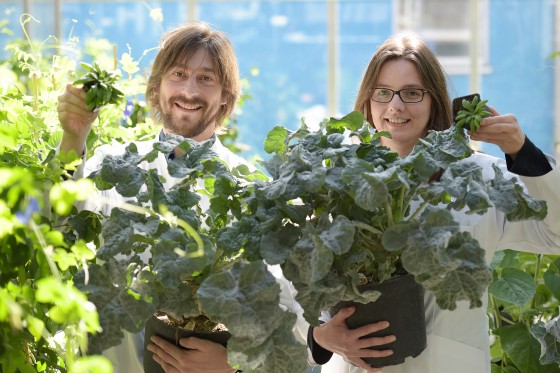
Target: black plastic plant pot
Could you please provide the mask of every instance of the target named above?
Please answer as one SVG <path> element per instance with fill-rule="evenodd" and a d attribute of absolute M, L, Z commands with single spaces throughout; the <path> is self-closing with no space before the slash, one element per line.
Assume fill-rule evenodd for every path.
<path fill-rule="evenodd" d="M 163 338 L 181 348 L 185 348 L 179 345 L 180 338 L 191 337 L 195 337 L 212 341 L 226 346 L 227 342 L 231 335 L 228 331 L 206 332 L 189 331 L 173 325 L 171 325 L 160 319 L 154 314 L 145 324 L 144 347 L 144 351 L 143 364 L 145 373 L 165 373 L 161 366 L 153 360 L 153 354 L 147 350 L 147 346 L 150 342 L 151 336 L 156 335 Z"/>
<path fill-rule="evenodd" d="M 364 285 L 358 287 L 361 291 L 374 289 L 381 292 L 381 296 L 377 301 L 366 304 L 348 301 L 339 302 L 331 310 L 331 315 L 335 315 L 343 307 L 356 306 L 356 311 L 346 321 L 349 328 L 354 329 L 361 326 L 387 320 L 390 324 L 389 328 L 380 331 L 367 336 L 379 336 L 396 335 L 396 340 L 390 344 L 372 347 L 372 349 L 380 350 L 389 349 L 393 350 L 393 355 L 381 358 L 362 358 L 373 367 L 379 368 L 386 366 L 403 364 L 407 357 L 416 357 L 427 347 L 426 331 L 424 311 L 424 289 L 414 279 L 413 275 L 409 274 L 386 281 L 381 284 Z"/>

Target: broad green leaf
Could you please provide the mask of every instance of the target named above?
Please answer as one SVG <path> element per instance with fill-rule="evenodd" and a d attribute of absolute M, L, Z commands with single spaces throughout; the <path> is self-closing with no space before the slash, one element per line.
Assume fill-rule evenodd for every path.
<path fill-rule="evenodd" d="M 489 288 L 489 293 L 501 299 L 519 306 L 523 306 L 531 300 L 535 294 L 536 288 L 533 277 L 529 274 L 517 268 L 505 268 L 502 272 L 501 278 L 491 284 Z"/>
<path fill-rule="evenodd" d="M 289 132 L 286 128 L 280 126 L 276 126 L 268 133 L 266 138 L 264 142 L 264 150 L 269 154 L 275 153 L 281 156 L 286 153 L 286 148 L 285 139 Z"/>
<path fill-rule="evenodd" d="M 58 248 L 54 250 L 52 257 L 52 259 L 58 264 L 59 268 L 63 271 L 67 271 L 69 267 L 74 267 L 78 264 L 77 263 L 74 253 L 70 253 L 63 249 Z"/>
<path fill-rule="evenodd" d="M 80 259 L 91 260 L 95 258 L 95 252 L 86 246 L 85 242 L 82 240 L 80 240 L 74 244 L 71 248 L 71 251 L 75 254 L 77 259 Z"/>
<path fill-rule="evenodd" d="M 539 342 L 532 337 L 526 325 L 519 323 L 512 326 L 509 326 L 500 330 L 500 336 L 503 349 L 515 364 L 520 371 L 526 373 L 545 373 L 560 372 L 559 366 L 547 365 L 541 365 L 539 361 L 541 350 Z"/>
<path fill-rule="evenodd" d="M 519 252 L 514 250 L 502 250 L 495 253 L 494 256 L 491 267 L 494 269 L 499 268 L 517 267 L 520 265 L 518 259 L 517 259 Z"/>
<path fill-rule="evenodd" d="M 34 341 L 37 342 L 43 337 L 43 333 L 45 329 L 45 324 L 42 320 L 35 317 L 31 315 L 28 315 L 26 319 L 27 324 L 27 328 L 28 330 L 34 338 Z"/>
<path fill-rule="evenodd" d="M 338 131 L 343 132 L 344 130 L 355 131 L 359 130 L 362 126 L 365 120 L 365 119 L 362 113 L 358 111 L 353 111 L 339 119 L 331 118 L 325 125 L 328 131 L 334 129 Z"/>
<path fill-rule="evenodd" d="M 93 332 L 99 330 L 99 324 L 97 319 L 97 315 L 93 312 L 94 308 L 93 304 L 88 301 L 85 295 L 69 283 L 64 284 L 59 280 L 52 277 L 44 277 L 37 281 L 37 287 L 36 298 L 38 302 L 44 303 L 53 304 L 49 311 L 49 317 L 54 321 L 61 324 L 85 322 L 88 331 Z"/>
<path fill-rule="evenodd" d="M 24 353 L 23 349 L 15 349 L 9 353 L 6 357 L 0 356 L 0 366 L 3 370 L 3 372 L 12 373 L 36 373 L 37 371 L 33 366 L 29 365 L 28 360 L 28 356 Z"/>
<path fill-rule="evenodd" d="M 13 126 L 7 125 L 0 122 L 0 150 L 7 148 L 14 148 L 17 144 L 18 133 L 17 129 Z"/>
<path fill-rule="evenodd" d="M 46 233 L 45 237 L 48 243 L 55 246 L 62 246 L 62 247 L 66 246 L 62 232 L 58 231 L 50 231 Z"/>
<path fill-rule="evenodd" d="M 545 272 L 543 277 L 545 284 L 547 287 L 557 299 L 560 299 L 560 275 L 557 270 L 555 270 L 551 267 Z M 560 259 L 555 261 L 556 267 L 560 263 Z"/>

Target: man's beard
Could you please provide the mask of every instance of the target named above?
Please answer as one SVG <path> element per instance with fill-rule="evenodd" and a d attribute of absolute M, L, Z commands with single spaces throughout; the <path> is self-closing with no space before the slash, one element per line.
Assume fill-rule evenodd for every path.
<path fill-rule="evenodd" d="M 165 129 L 167 129 L 169 133 L 176 134 L 188 138 L 193 138 L 201 134 L 211 126 L 214 126 L 218 114 L 219 108 L 213 112 L 208 112 L 209 104 L 201 98 L 196 98 L 188 100 L 180 96 L 172 96 L 164 103 L 160 103 L 161 118 Z M 183 106 L 195 106 L 200 105 L 202 108 L 202 112 L 199 120 L 193 123 L 189 119 L 174 117 L 172 109 L 176 102 L 181 104 Z"/>

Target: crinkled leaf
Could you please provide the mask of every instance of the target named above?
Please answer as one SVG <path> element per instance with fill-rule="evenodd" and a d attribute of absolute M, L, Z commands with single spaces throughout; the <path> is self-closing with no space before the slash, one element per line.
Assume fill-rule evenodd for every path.
<path fill-rule="evenodd" d="M 309 285 L 299 282 L 292 282 L 297 291 L 296 300 L 301 306 L 304 311 L 303 315 L 306 321 L 315 326 L 319 325 L 319 318 L 321 311 L 327 310 L 344 298 L 346 291 L 345 283 L 342 279 L 331 272 L 321 281 Z M 297 267 L 290 263 L 286 263 L 286 267 L 282 267 L 288 280 L 293 273 L 297 271 Z"/>
<path fill-rule="evenodd" d="M 543 321 L 539 321 L 531 326 L 530 331 L 532 335 L 540 344 L 541 349 L 540 352 L 540 363 L 544 365 L 553 363 L 557 365 L 560 364 L 560 335 L 559 316 L 545 323 Z"/>
<path fill-rule="evenodd" d="M 118 254 L 122 254 L 126 255 L 131 253 L 134 240 L 134 229 L 130 222 L 138 219 L 140 215 L 115 208 L 114 208 L 109 219 L 103 224 L 102 233 L 104 237 L 104 245 L 98 250 L 98 257 L 101 259 L 106 260 L 113 257 Z"/>
<path fill-rule="evenodd" d="M 210 264 L 215 248 L 208 239 L 204 239 L 205 249 L 205 256 L 195 257 L 190 258 L 183 255 L 196 251 L 196 243 L 190 236 L 180 229 L 171 229 L 159 235 L 159 239 L 152 249 L 152 256 L 153 270 L 161 280 L 162 284 L 169 288 L 177 287 L 184 279 L 201 273 L 206 266 Z"/>
<path fill-rule="evenodd" d="M 293 247 L 297 242 L 298 239 L 297 234 L 297 228 L 292 225 L 287 225 L 282 227 L 277 231 L 271 231 L 266 233 L 262 238 L 260 244 L 260 252 L 262 256 L 269 265 L 272 265 L 284 263 Z"/>
<path fill-rule="evenodd" d="M 99 236 L 102 229 L 102 225 L 100 216 L 96 213 L 87 210 L 83 210 L 77 214 L 70 217 L 68 221 L 71 225 L 76 231 L 79 237 L 83 238 L 87 243 L 92 241 L 98 245 Z"/>
<path fill-rule="evenodd" d="M 348 191 L 353 197 L 356 204 L 363 209 L 369 211 L 375 211 L 376 208 L 383 206 L 388 195 L 387 185 L 385 183 L 383 176 L 375 173 L 364 172 L 356 173 L 352 171 L 355 171 L 351 169 L 347 172 L 343 171 L 342 176 L 344 180 L 351 180 Z"/>
<path fill-rule="evenodd" d="M 316 168 L 311 171 L 305 171 L 296 175 L 299 181 L 303 187 L 304 191 L 314 193 L 312 192 L 317 192 L 321 190 L 325 183 L 325 179 L 327 170 L 321 166 L 320 168 Z"/>
<path fill-rule="evenodd" d="M 311 224 L 306 224 L 304 231 L 306 238 L 299 240 L 290 254 L 287 260 L 299 267 L 299 280 L 309 284 L 322 280 L 330 271 L 334 258 L 335 254 L 347 252 L 352 243 L 354 228 L 345 217 L 340 217 L 331 224 L 327 223 L 317 228 Z"/>
<path fill-rule="evenodd" d="M 296 315 L 285 312 L 280 316 L 280 326 L 261 344 L 255 347 L 251 338 L 231 338 L 228 342 L 228 359 L 233 363 L 238 364 L 246 370 L 265 373 L 302 372 L 306 370 L 307 365 L 306 346 L 299 343 L 295 338 L 290 326 L 294 324 Z"/>
<path fill-rule="evenodd" d="M 459 225 L 454 221 L 450 212 L 446 210 L 435 210 L 420 224 L 414 222 L 393 226 L 386 231 L 382 238 L 383 245 L 389 250 L 402 250 L 402 266 L 410 273 L 415 275 L 416 280 L 435 294 L 439 306 L 443 309 L 455 309 L 457 300 L 469 300 L 472 308 L 482 306 L 481 298 L 491 279 L 490 268 L 485 264 L 484 251 L 475 239 L 465 232 L 459 232 Z"/>
<path fill-rule="evenodd" d="M 92 336 L 88 345 L 90 353 L 99 353 L 108 348 L 120 344 L 124 335 L 122 329 L 132 332 L 137 332 L 141 330 L 145 321 L 155 312 L 157 305 L 147 301 L 145 297 L 134 297 L 127 289 L 126 283 L 122 275 L 130 271 L 142 271 L 141 267 L 135 266 L 127 268 L 127 263 L 112 259 L 101 265 L 93 264 L 89 266 L 89 282 L 85 284 L 85 274 L 82 270 L 75 275 L 76 286 L 87 295 L 89 300 L 95 304 L 99 315 L 99 321 L 103 331 Z"/>
<path fill-rule="evenodd" d="M 272 180 L 277 180 L 280 176 L 280 168 L 282 165 L 283 159 L 279 156 L 275 154 L 269 160 L 265 160 L 261 161 L 262 165 L 271 176 Z"/>
<path fill-rule="evenodd" d="M 211 167 L 217 168 L 220 167 L 224 172 L 228 169 L 219 159 L 218 155 L 211 149 L 212 145 L 212 141 L 206 141 L 201 143 L 197 143 L 191 140 L 189 150 L 186 154 L 168 161 L 168 170 L 170 175 L 177 178 L 196 177 L 202 175 L 205 168 L 205 162 L 210 162 Z"/>
<path fill-rule="evenodd" d="M 235 338 L 243 338 L 250 339 L 250 345 L 244 346 L 248 348 L 257 346 L 263 343 L 279 325 L 283 312 L 279 305 L 280 288 L 274 277 L 269 273 L 265 264 L 260 261 L 246 264 L 236 263 L 232 269 L 208 276 L 202 283 L 197 292 L 201 310 L 211 318 L 224 323 Z"/>
<path fill-rule="evenodd" d="M 137 146 L 133 143 L 127 146 L 123 155 L 108 155 L 104 157 L 99 172 L 99 176 L 94 178 L 98 187 L 101 186 L 97 180 L 98 177 L 104 182 L 115 187 L 118 193 L 125 197 L 133 197 L 137 195 L 145 181 L 147 172 L 137 167 L 138 163 L 142 160 L 142 156 L 138 154 Z"/>
<path fill-rule="evenodd" d="M 464 133 L 457 131 L 452 127 L 443 131 L 429 131 L 428 135 L 424 138 L 420 138 L 418 142 L 413 149 L 411 156 L 418 152 L 426 152 L 436 163 L 438 168 L 447 169 L 449 165 L 457 161 L 465 158 L 471 155 L 472 151 L 469 146 L 468 142 Z"/>
<path fill-rule="evenodd" d="M 351 247 L 353 243 L 353 238 L 355 231 L 354 225 L 352 223 L 347 217 L 340 215 L 335 218 L 334 221 L 320 231 L 317 238 L 322 246 L 323 245 L 330 249 L 334 254 L 339 255 L 346 253 Z"/>
<path fill-rule="evenodd" d="M 505 178 L 502 172 L 497 166 L 493 165 L 495 176 L 490 182 L 491 186 L 489 193 L 497 209 L 505 213 L 508 220 L 512 222 L 529 219 L 541 220 L 545 218 L 547 213 L 547 209 L 546 202 L 537 200 L 525 193 L 521 185 Z"/>

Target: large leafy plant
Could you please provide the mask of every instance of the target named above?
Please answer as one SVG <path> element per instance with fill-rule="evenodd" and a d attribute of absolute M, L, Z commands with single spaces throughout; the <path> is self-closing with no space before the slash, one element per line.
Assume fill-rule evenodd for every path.
<path fill-rule="evenodd" d="M 103 227 L 102 235 L 104 243 L 96 255 L 104 264 L 93 264 L 75 276 L 76 283 L 97 307 L 103 332 L 93 337 L 89 347 L 96 353 L 119 343 L 123 335 L 122 331 L 140 332 L 147 320 L 156 312 L 165 313 L 173 319 L 192 326 L 192 320 L 201 316 L 226 326 L 231 335 L 228 345 L 229 360 L 243 369 L 258 372 L 291 372 L 306 369 L 305 348 L 296 341 L 292 333 L 295 315 L 282 310 L 279 305 L 280 287 L 260 257 L 247 257 L 243 251 L 229 245 L 229 239 L 223 235 L 219 245 L 216 240 L 233 220 L 241 219 L 247 208 L 244 197 L 248 193 L 247 182 L 266 177 L 261 173 L 250 172 L 247 166 L 240 166 L 230 171 L 212 150 L 210 142 L 200 143 L 170 135 L 165 141 L 155 143 L 153 150 L 145 154 L 139 154 L 135 143 L 130 144 L 122 155 L 105 156 L 100 169 L 91 176 L 99 189 L 114 189 L 124 198 L 137 197 L 113 208 Z M 164 187 L 165 180 L 155 170 L 148 170 L 139 164 L 154 161 L 161 152 L 165 156 L 179 146 L 186 154 L 168 161 L 169 175 L 182 180 L 168 191 Z M 140 256 L 146 251 L 150 253 L 148 262 Z"/>
<path fill-rule="evenodd" d="M 491 279 L 491 272 L 484 259 L 484 251 L 469 233 L 462 231 L 449 210 L 465 210 L 469 213 L 483 213 L 492 206 L 505 212 L 510 221 L 531 218 L 542 219 L 546 213 L 546 205 L 527 196 L 515 181 L 507 180 L 498 168 L 494 167 L 494 179 L 483 179 L 481 167 L 468 159 L 471 154 L 466 135 L 455 127 L 439 132 L 432 132 L 419 141 L 408 156 L 402 157 L 381 145 L 380 138 L 389 134 L 374 132 L 359 112 L 353 112 L 340 119 L 333 118 L 323 121 L 318 131 L 310 131 L 304 123 L 294 132 L 278 126 L 269 133 L 265 144 L 266 150 L 274 155 L 265 165 L 273 181 L 257 183 L 251 197 L 252 215 L 242 219 L 233 226 L 239 237 L 238 243 L 250 252 L 259 252 L 270 264 L 280 264 L 286 277 L 291 280 L 298 291 L 296 299 L 302 306 L 307 320 L 315 325 L 321 310 L 328 309 L 340 300 L 352 300 L 365 303 L 377 299 L 378 292 L 361 292 L 357 287 L 370 281 L 381 282 L 405 271 L 414 275 L 417 282 L 434 293 L 440 308 L 453 310 L 458 300 L 469 300 L 472 307 L 480 307 L 482 297 Z"/>

